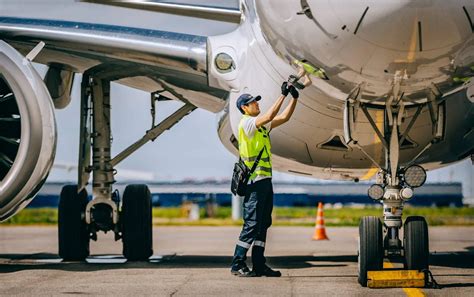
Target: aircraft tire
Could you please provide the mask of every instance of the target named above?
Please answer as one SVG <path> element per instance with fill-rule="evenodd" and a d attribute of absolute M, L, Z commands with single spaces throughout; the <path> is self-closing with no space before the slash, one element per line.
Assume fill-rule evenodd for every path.
<path fill-rule="evenodd" d="M 145 261 L 153 254 L 152 241 L 152 207 L 150 191 L 146 185 L 137 184 L 135 185 L 128 185 L 125 189 L 123 196 L 121 215 L 122 227 L 123 256 L 129 261 Z"/>
<path fill-rule="evenodd" d="M 383 267 L 383 260 L 384 252 L 383 248 L 382 225 L 378 217 L 372 216 L 366 216 L 361 219 L 359 226 L 359 239 L 358 262 L 358 281 L 362 287 L 367 287 L 367 272 L 373 270 L 381 270 Z"/>
<path fill-rule="evenodd" d="M 62 188 L 58 210 L 58 231 L 59 257 L 66 261 L 84 261 L 87 256 L 89 256 L 89 247 L 90 239 L 88 227 L 83 217 L 88 201 L 87 193 L 85 189 L 78 193 L 77 193 L 77 185 L 67 185 Z"/>
<path fill-rule="evenodd" d="M 419 270 L 428 269 L 429 265 L 429 247 L 428 226 L 426 221 L 424 217 L 418 216 L 410 216 L 405 220 L 404 227 L 404 238 L 405 260 L 405 268 L 409 270 Z"/>

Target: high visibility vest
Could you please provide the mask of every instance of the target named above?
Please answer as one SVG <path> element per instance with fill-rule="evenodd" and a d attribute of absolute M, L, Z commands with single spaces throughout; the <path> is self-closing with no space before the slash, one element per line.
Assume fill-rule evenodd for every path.
<path fill-rule="evenodd" d="M 249 169 L 251 169 L 261 150 L 265 147 L 259 162 L 254 172 L 250 177 L 250 180 L 254 180 L 257 178 L 270 177 L 272 176 L 271 153 L 271 144 L 269 136 L 269 131 L 263 126 L 257 129 L 254 134 L 250 139 L 245 133 L 242 125 L 244 120 L 250 117 L 249 115 L 244 115 L 240 121 L 238 130 L 239 136 L 238 140 L 239 146 L 239 153 L 241 158 Z"/>

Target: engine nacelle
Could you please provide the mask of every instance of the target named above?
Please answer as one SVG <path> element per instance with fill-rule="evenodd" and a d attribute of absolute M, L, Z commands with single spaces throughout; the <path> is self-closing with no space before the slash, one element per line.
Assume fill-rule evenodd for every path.
<path fill-rule="evenodd" d="M 52 101 L 49 93 L 40 76 L 33 67 L 30 61 L 8 44 L 0 40 L 0 221 L 6 220 L 23 208 L 31 201 L 46 179 L 53 163 L 56 147 L 56 126 Z"/>

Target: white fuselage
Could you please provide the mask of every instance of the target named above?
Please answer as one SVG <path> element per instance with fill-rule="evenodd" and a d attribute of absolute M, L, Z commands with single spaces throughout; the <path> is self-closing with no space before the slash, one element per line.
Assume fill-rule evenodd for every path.
<path fill-rule="evenodd" d="M 292 61 L 306 59 L 314 65 L 324 68 L 329 78 L 328 82 L 315 78 L 312 86 L 303 90 L 295 113 L 289 123 L 271 132 L 275 168 L 282 171 L 321 178 L 342 179 L 369 179 L 378 171 L 371 161 L 358 150 L 337 142 L 344 139 L 343 116 L 344 103 L 350 92 L 363 82 L 365 86 L 361 101 L 378 107 L 368 110 L 380 131 L 384 133 L 384 107 L 395 87 L 406 107 L 400 131 L 406 129 L 417 108 L 409 107 L 426 101 L 432 83 L 446 96 L 450 95 L 447 105 L 446 139 L 427 150 L 417 161 L 430 170 L 466 157 L 466 151 L 472 150 L 473 142 L 472 99 L 466 95 L 473 92 L 473 82 L 467 82 L 463 85 L 453 83 L 453 77 L 468 75 L 474 62 L 474 44 L 472 29 L 465 14 L 464 4 L 467 11 L 474 14 L 472 7 L 465 1 L 449 2 L 437 1 L 426 3 L 422 1 L 377 3 L 354 1 L 346 3 L 306 1 L 312 10 L 312 18 L 298 13 L 303 10 L 302 1 L 264 1 L 246 1 L 245 19 L 237 30 L 229 34 L 209 38 L 213 56 L 220 52 L 226 52 L 234 58 L 236 69 L 232 72 L 223 74 L 211 67 L 210 84 L 220 87 L 232 89 L 227 113 L 221 118 L 220 137 L 226 147 L 235 153 L 236 149 L 229 139 L 236 134 L 241 115 L 234 105 L 239 94 L 246 92 L 263 96 L 261 111 L 266 111 L 278 96 L 280 84 L 297 71 Z M 408 142 L 400 149 L 400 164 L 407 164 L 432 140 L 432 126 L 428 108 L 424 108 L 408 134 Z M 360 110 L 355 130 L 360 145 L 379 163 L 384 164 L 386 156 L 381 141 Z M 458 151 L 449 150 L 453 146 L 466 148 Z"/>

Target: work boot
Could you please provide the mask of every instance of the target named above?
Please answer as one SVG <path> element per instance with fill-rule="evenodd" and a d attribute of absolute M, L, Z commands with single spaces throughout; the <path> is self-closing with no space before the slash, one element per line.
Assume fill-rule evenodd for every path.
<path fill-rule="evenodd" d="M 231 270 L 231 274 L 236 276 L 243 277 L 254 277 L 255 275 L 256 274 L 247 267 L 248 266 L 244 266 L 240 268 L 236 267 L 232 267 Z"/>
<path fill-rule="evenodd" d="M 257 277 L 263 276 L 270 277 L 281 277 L 281 272 L 276 270 L 272 270 L 271 268 L 266 265 L 264 265 L 263 268 L 259 269 L 254 268 L 252 271 L 255 275 Z"/>

